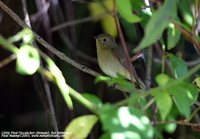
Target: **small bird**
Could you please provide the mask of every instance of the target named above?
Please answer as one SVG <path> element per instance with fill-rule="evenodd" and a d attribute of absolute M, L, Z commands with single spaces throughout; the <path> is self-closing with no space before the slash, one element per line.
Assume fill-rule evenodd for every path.
<path fill-rule="evenodd" d="M 128 62 L 126 58 L 125 54 L 121 47 L 118 46 L 114 38 L 108 34 L 103 33 L 94 38 L 96 39 L 97 55 L 98 63 L 102 71 L 106 74 L 112 77 L 116 77 L 119 75 L 123 76 L 124 77 L 129 80 L 131 80 L 131 74 L 128 69 Z M 135 77 L 133 77 L 132 81 L 136 82 Z"/>
<path fill-rule="evenodd" d="M 124 77 L 129 80 L 131 80 L 138 85 L 141 89 L 145 89 L 146 87 L 146 86 L 142 80 L 138 77 L 134 69 L 135 68 L 132 68 L 133 72 L 133 75 L 129 72 L 128 67 L 128 62 L 126 58 L 125 54 L 121 47 L 118 46 L 114 38 L 108 34 L 105 33 L 101 34 L 94 38 L 96 39 L 97 55 L 98 63 L 102 71 L 106 74 L 112 77 L 118 77 L 116 76 L 121 75 Z"/>

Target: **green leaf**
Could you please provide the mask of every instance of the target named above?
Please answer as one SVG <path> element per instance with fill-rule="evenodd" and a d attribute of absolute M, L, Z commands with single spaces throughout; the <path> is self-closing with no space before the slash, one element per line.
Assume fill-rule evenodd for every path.
<path fill-rule="evenodd" d="M 102 135 L 101 135 L 99 139 L 111 139 L 111 137 L 110 133 L 106 133 Z"/>
<path fill-rule="evenodd" d="M 164 127 L 166 132 L 171 134 L 174 133 L 177 127 L 177 124 L 173 123 L 167 123 L 169 124 L 165 124 Z M 168 120 L 166 121 L 175 121 L 177 120 L 172 117 L 170 117 L 166 119 Z"/>
<path fill-rule="evenodd" d="M 49 58 L 46 58 L 46 61 L 48 65 L 49 70 L 54 77 L 54 81 L 58 87 L 63 96 L 66 103 L 71 110 L 73 108 L 73 104 L 70 96 L 69 95 L 69 87 L 66 83 L 65 79 L 62 73 L 59 68 L 58 68 L 54 62 L 54 61 Z"/>
<path fill-rule="evenodd" d="M 100 113 L 100 119 L 103 126 L 103 128 L 106 132 L 111 134 L 111 139 L 117 139 L 115 138 L 124 139 L 139 139 L 137 138 L 146 139 L 151 139 L 153 136 L 153 129 L 150 121 L 140 110 L 132 108 L 124 107 L 117 108 L 110 105 L 105 105 Z"/>
<path fill-rule="evenodd" d="M 193 26 L 193 15 L 191 5 L 193 5 L 193 1 L 187 0 L 183 2 L 184 1 L 179 0 L 178 5 L 180 11 L 181 17 L 183 17 L 184 20 L 188 25 Z"/>
<path fill-rule="evenodd" d="M 40 65 L 40 57 L 36 49 L 33 47 L 29 45 L 22 45 L 18 51 L 17 52 L 16 70 L 19 73 L 25 75 L 31 75 L 35 73 L 38 69 Z"/>
<path fill-rule="evenodd" d="M 126 21 L 122 19 L 121 22 L 126 35 L 127 35 L 128 39 L 133 42 L 138 42 L 138 38 L 136 28 L 137 27 L 133 26 L 133 24 Z"/>
<path fill-rule="evenodd" d="M 180 39 L 181 34 L 180 33 L 175 27 L 173 23 L 169 23 L 167 35 L 167 49 L 170 50 L 175 47 L 178 42 Z"/>
<path fill-rule="evenodd" d="M 187 91 L 188 90 L 184 90 L 186 89 L 181 87 L 183 86 L 178 85 L 175 87 L 171 88 L 170 92 L 169 92 L 173 97 L 175 103 L 178 109 L 185 117 L 189 117 L 189 116 L 191 112 L 191 110 L 190 105 L 191 107 L 191 102 L 188 96 Z"/>
<path fill-rule="evenodd" d="M 134 93 L 130 95 L 132 96 L 129 97 L 128 104 L 130 106 L 134 106 L 134 108 L 143 108 L 147 103 L 147 102 L 146 98 L 142 96 L 138 93 Z"/>
<path fill-rule="evenodd" d="M 175 78 L 177 79 L 185 75 L 186 73 L 187 75 L 188 69 L 187 64 L 184 62 L 186 61 L 184 61 L 180 58 L 174 55 L 171 54 L 168 56 L 169 60 L 169 61 L 171 65 L 173 72 Z"/>
<path fill-rule="evenodd" d="M 181 84 L 183 89 L 187 92 L 187 96 L 190 101 L 190 104 L 192 104 L 197 101 L 199 94 L 198 89 L 192 84 L 186 83 L 184 82 Z"/>
<path fill-rule="evenodd" d="M 83 115 L 85 116 L 80 116 L 72 120 L 66 128 L 65 131 L 66 135 L 64 139 L 83 139 L 87 138 L 87 137 L 96 123 L 98 119 L 97 116 L 93 115 Z"/>
<path fill-rule="evenodd" d="M 139 93 L 133 93 L 135 94 L 131 94 L 130 98 L 129 96 L 129 102 L 128 100 L 129 104 L 128 102 L 129 106 L 132 106 L 137 105 L 137 104 L 139 100 L 140 98 L 141 100 L 141 97 Z"/>
<path fill-rule="evenodd" d="M 198 77 L 193 80 L 193 84 L 200 90 L 200 77 Z"/>
<path fill-rule="evenodd" d="M 148 47 L 158 40 L 161 36 L 165 28 L 167 28 L 167 27 L 170 22 L 170 17 L 173 17 L 176 12 L 176 0 L 165 0 L 165 1 L 162 7 L 161 7 L 155 12 L 150 20 L 147 25 L 145 30 L 145 34 L 144 37 L 139 45 L 140 48 L 143 48 Z"/>
<path fill-rule="evenodd" d="M 145 1 L 142 1 L 138 0 L 140 1 L 136 0 L 130 0 L 131 4 L 133 9 L 139 10 L 144 9 L 142 8 L 146 6 L 147 5 L 143 2 Z"/>
<path fill-rule="evenodd" d="M 100 107 L 98 108 L 102 107 L 103 103 L 102 103 L 101 99 L 96 96 L 92 94 L 86 93 L 82 93 L 83 98 L 84 97 L 92 103 L 97 105 L 96 106 Z"/>
<path fill-rule="evenodd" d="M 21 41 L 19 40 L 23 39 L 23 43 L 25 44 L 29 43 L 30 45 L 33 41 L 34 36 L 33 35 L 32 30 L 31 30 L 28 28 L 24 28 L 23 30 L 19 32 L 15 35 L 9 38 L 8 41 L 13 43 L 14 42 Z"/>
<path fill-rule="evenodd" d="M 116 25 L 115 20 L 112 16 L 104 16 L 106 17 L 102 18 L 101 23 L 102 26 L 104 31 L 105 32 L 111 35 L 111 36 L 116 37 L 118 33 L 117 34 L 117 29 Z"/>
<path fill-rule="evenodd" d="M 163 74 L 156 76 L 156 81 L 159 82 L 160 80 L 159 86 L 164 86 L 164 88 L 157 90 L 153 90 L 152 95 L 156 98 L 156 102 L 160 112 L 161 118 L 166 118 L 166 116 L 169 112 L 171 109 L 172 102 L 171 101 L 171 97 L 166 95 L 168 95 L 168 94 L 172 95 L 174 101 L 178 109 L 181 113 L 182 114 L 187 117 L 190 115 L 191 111 L 191 106 L 198 98 L 199 93 L 198 92 L 197 88 L 193 85 L 189 83 L 187 83 L 183 81 L 177 81 L 164 74 Z M 170 83 L 171 87 L 166 86 Z M 162 90 L 162 94 L 161 92 L 159 93 L 160 90 Z M 173 83 L 176 83 L 176 85 L 173 85 Z M 168 108 L 167 106 L 168 104 Z"/>
<path fill-rule="evenodd" d="M 93 2 L 89 3 L 88 7 L 92 16 L 94 17 L 94 21 L 99 20 L 101 20 L 101 24 L 104 31 L 105 32 L 106 32 L 112 36 L 115 37 L 117 36 L 117 29 L 114 17 L 113 16 L 108 14 L 103 16 L 101 17 L 103 18 L 95 18 L 100 16 L 104 14 L 105 14 L 109 11 L 110 12 L 112 12 L 113 8 L 113 1 L 111 0 L 104 0 L 106 1 L 97 2 Z"/>
<path fill-rule="evenodd" d="M 167 116 L 170 112 L 172 108 L 173 102 L 172 104 L 172 99 L 166 91 L 161 92 L 159 91 L 154 91 L 153 93 L 152 91 L 152 95 L 155 97 L 156 101 L 156 104 L 158 107 L 159 112 L 162 120 L 165 120 Z"/>
<path fill-rule="evenodd" d="M 133 84 L 125 79 L 121 76 L 120 75 L 116 78 L 112 78 L 107 76 L 100 76 L 96 77 L 95 82 L 96 83 L 104 81 L 105 82 L 109 85 L 107 86 L 112 86 L 116 84 L 118 85 L 123 89 L 130 92 L 130 91 L 134 92 L 134 88 L 135 88 Z"/>
<path fill-rule="evenodd" d="M 95 83 L 97 83 L 105 81 L 106 83 L 106 81 L 110 81 L 112 79 L 110 77 L 106 76 L 97 76 L 95 79 Z"/>
<path fill-rule="evenodd" d="M 141 21 L 141 17 L 140 19 L 137 15 L 133 14 L 131 6 L 131 1 L 129 0 L 116 0 L 116 3 L 117 9 L 120 14 L 127 22 L 134 23 Z"/>
<path fill-rule="evenodd" d="M 157 82 L 159 86 L 166 86 L 169 82 L 170 79 L 168 75 L 164 74 L 160 74 L 156 76 L 156 82 Z"/>

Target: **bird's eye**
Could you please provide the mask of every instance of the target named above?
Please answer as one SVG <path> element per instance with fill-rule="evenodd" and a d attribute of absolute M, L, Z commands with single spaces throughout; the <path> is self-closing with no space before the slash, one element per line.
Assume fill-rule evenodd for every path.
<path fill-rule="evenodd" d="M 102 42 L 103 40 L 103 43 L 107 43 L 108 41 L 108 39 L 107 38 L 103 38 Z"/>

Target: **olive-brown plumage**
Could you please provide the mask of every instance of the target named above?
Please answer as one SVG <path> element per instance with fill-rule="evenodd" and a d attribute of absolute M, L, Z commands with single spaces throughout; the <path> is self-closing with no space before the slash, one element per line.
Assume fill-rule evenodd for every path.
<path fill-rule="evenodd" d="M 97 36 L 96 39 L 97 55 L 98 63 L 102 71 L 106 74 L 112 77 L 116 77 L 119 75 L 121 75 L 125 77 L 126 79 L 131 80 L 131 75 L 128 69 L 128 66 L 127 61 L 125 55 L 123 51 L 116 43 L 114 39 L 114 38 L 107 34 L 101 34 Z M 135 82 L 135 79 L 134 80 Z"/>

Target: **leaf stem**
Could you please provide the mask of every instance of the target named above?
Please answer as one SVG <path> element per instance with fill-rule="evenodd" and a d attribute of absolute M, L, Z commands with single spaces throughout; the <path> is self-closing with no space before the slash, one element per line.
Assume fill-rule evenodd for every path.
<path fill-rule="evenodd" d="M 162 86 L 154 88 L 153 88 L 149 91 L 153 92 L 157 90 L 162 90 L 173 87 L 174 86 L 175 86 L 181 82 L 188 78 L 193 74 L 199 70 L 200 70 L 200 64 L 198 64 L 198 65 L 194 67 L 190 70 L 189 71 L 187 75 L 186 73 L 186 75 L 181 77 L 181 78 L 178 79 L 180 80 L 175 80 L 174 82 L 170 82 L 167 86 Z"/>
<path fill-rule="evenodd" d="M 18 49 L 18 48 L 13 45 L 13 44 L 8 41 L 2 36 L 0 34 L 0 45 L 9 51 L 13 53 L 17 53 Z"/>
<path fill-rule="evenodd" d="M 200 109 L 200 107 L 198 107 L 198 108 L 194 110 L 190 116 L 185 120 L 188 122 L 190 122 L 195 115 L 196 113 L 197 115 L 197 113 Z"/>

